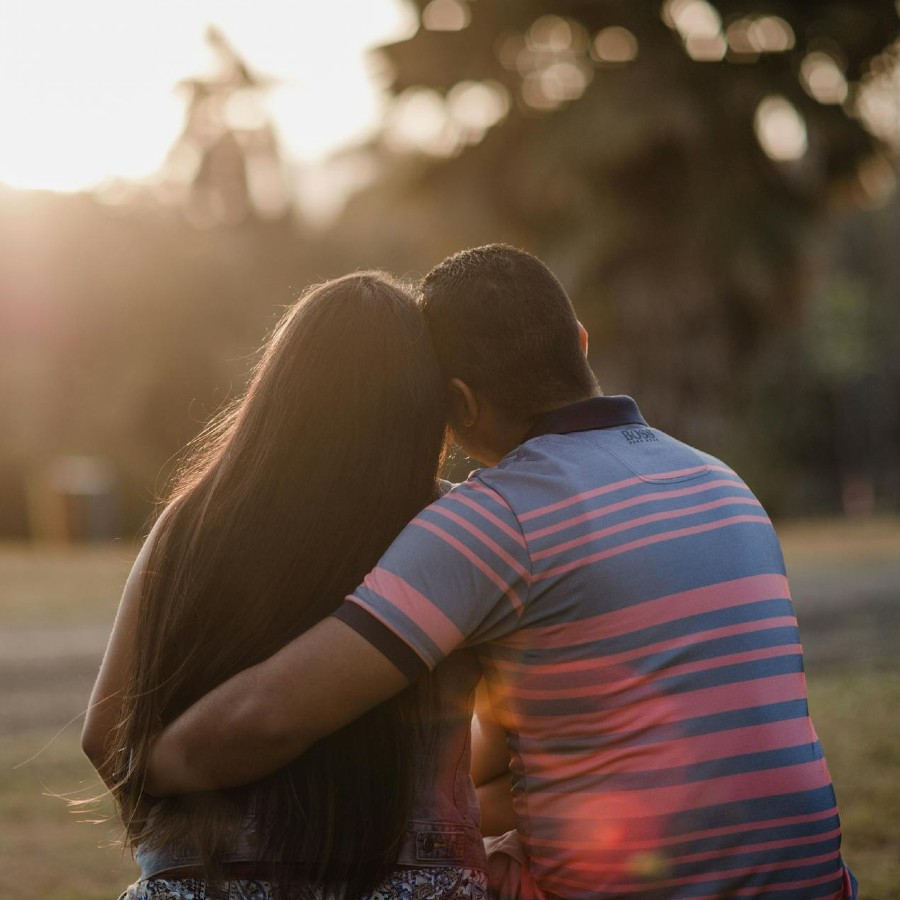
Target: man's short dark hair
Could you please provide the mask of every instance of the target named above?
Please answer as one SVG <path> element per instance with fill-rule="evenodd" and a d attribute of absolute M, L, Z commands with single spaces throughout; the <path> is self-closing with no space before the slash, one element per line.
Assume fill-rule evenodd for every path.
<path fill-rule="evenodd" d="M 525 251 L 500 243 L 464 250 L 444 260 L 426 275 L 421 285 L 423 310 L 445 378 L 458 377 L 485 396 L 510 417 L 524 419 L 583 398 L 596 390 L 596 380 L 581 350 L 577 320 L 572 304 L 561 284 L 544 263 Z"/>

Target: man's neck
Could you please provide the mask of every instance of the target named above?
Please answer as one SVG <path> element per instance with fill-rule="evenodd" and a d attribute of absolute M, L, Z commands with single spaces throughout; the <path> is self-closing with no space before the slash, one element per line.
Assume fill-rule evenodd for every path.
<path fill-rule="evenodd" d="M 498 432 L 497 448 L 494 454 L 495 458 L 493 462 L 484 461 L 489 465 L 494 465 L 524 442 L 528 434 L 542 417 L 580 402 L 602 396 L 602 392 L 598 387 L 589 392 L 543 410 L 524 420 L 509 420 L 503 423 L 502 431 Z"/>

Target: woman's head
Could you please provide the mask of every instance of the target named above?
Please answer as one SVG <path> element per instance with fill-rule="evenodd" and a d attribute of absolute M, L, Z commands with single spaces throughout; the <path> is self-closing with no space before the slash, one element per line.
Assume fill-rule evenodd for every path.
<path fill-rule="evenodd" d="M 266 344 L 246 395 L 212 428 L 213 451 L 221 451 L 217 461 L 202 453 L 190 463 L 175 496 L 194 488 L 213 462 L 219 469 L 216 478 L 232 479 L 235 488 L 252 484 L 253 496 L 262 484 L 270 495 L 282 495 L 286 489 L 346 494 L 350 484 L 365 492 L 383 487 L 382 479 L 403 468 L 403 481 L 417 477 L 430 486 L 444 438 L 444 393 L 422 315 L 408 291 L 381 272 L 364 272 L 339 278 L 311 288 L 284 316 Z"/>
<path fill-rule="evenodd" d="M 343 277 L 313 288 L 286 314 L 269 341 L 236 423 L 236 442 L 257 445 L 291 471 L 290 461 L 299 450 L 343 484 L 350 473 L 333 465 L 335 452 L 357 459 L 360 453 L 376 458 L 382 449 L 409 463 L 427 461 L 430 469 L 437 457 L 443 437 L 442 390 L 434 356 L 420 312 L 408 292 L 380 273 L 361 273 Z M 259 441 L 262 434 L 268 435 L 268 442 Z"/>
<path fill-rule="evenodd" d="M 246 394 L 200 436 L 191 449 L 177 480 L 145 573 L 134 660 L 118 745 L 129 747 L 137 765 L 117 793 L 126 819 L 136 806 L 141 766 L 151 735 L 215 685 L 263 659 L 334 610 L 367 573 L 403 526 L 433 498 L 445 433 L 444 389 L 421 314 L 409 292 L 381 273 L 364 272 L 327 282 L 311 289 L 287 312 L 266 344 Z M 159 840 L 188 839 L 206 849 L 209 861 L 220 851 L 218 833 L 252 801 L 274 850 L 289 859 L 306 861 L 310 878 L 358 885 L 382 871 L 405 822 L 411 791 L 416 699 L 408 695 L 386 704 L 272 778 L 222 802 L 170 801 L 160 817 Z M 362 830 L 349 812 L 351 808 L 365 809 L 370 826 Z M 135 822 L 129 836 L 147 840 Z"/>

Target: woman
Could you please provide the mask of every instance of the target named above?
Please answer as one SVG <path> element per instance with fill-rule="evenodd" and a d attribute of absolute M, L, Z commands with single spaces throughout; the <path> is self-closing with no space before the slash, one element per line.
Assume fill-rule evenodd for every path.
<path fill-rule="evenodd" d="M 246 395 L 198 438 L 129 578 L 85 724 L 83 746 L 115 796 L 129 844 L 136 848 L 142 879 L 122 895 L 131 900 L 153 897 L 486 897 L 483 850 L 477 830 L 477 807 L 468 774 L 468 725 L 477 664 L 460 653 L 428 678 L 335 735 L 271 777 L 241 789 L 154 802 L 142 790 L 145 763 L 154 734 L 215 685 L 261 660 L 332 612 L 362 579 L 405 524 L 436 496 L 445 428 L 442 384 L 419 311 L 410 295 L 379 272 L 349 275 L 314 288 L 288 312 L 267 344 Z"/>

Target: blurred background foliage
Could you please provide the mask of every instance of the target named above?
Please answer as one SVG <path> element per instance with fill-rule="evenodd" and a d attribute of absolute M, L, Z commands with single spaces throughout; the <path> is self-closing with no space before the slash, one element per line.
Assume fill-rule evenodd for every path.
<path fill-rule="evenodd" d="M 591 334 L 591 360 L 605 391 L 634 394 L 651 422 L 735 464 L 776 516 L 843 512 L 859 515 L 900 508 L 900 206 L 896 189 L 896 150 L 900 143 L 899 14 L 894 0 L 666 0 L 415 0 L 421 24 L 413 37 L 378 49 L 372 67 L 391 96 L 380 131 L 364 144 L 343 150 L 331 163 L 358 187 L 337 214 L 323 222 L 299 205 L 272 126 L 254 103 L 268 85 L 214 28 L 208 37 L 220 63 L 216 73 L 184 82 L 185 126 L 157 180 L 75 195 L 0 190 L 0 536 L 59 538 L 133 533 L 142 526 L 178 451 L 223 402 L 242 388 L 258 345 L 283 309 L 308 284 L 355 268 L 382 267 L 413 278 L 461 247 L 503 240 L 534 251 L 559 274 Z"/>

